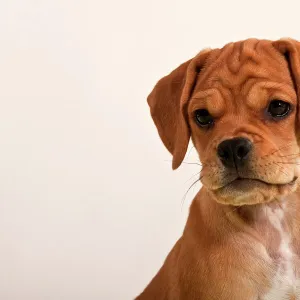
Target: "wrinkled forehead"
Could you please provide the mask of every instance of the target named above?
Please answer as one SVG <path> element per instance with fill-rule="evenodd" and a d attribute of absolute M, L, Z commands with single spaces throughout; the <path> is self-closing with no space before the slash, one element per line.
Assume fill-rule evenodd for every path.
<path fill-rule="evenodd" d="M 228 44 L 224 48 L 212 50 L 198 79 L 195 87 L 195 91 L 221 87 L 227 89 L 233 93 L 239 93 L 242 91 L 246 92 L 255 82 L 260 81 L 271 82 L 275 83 L 293 85 L 291 75 L 289 71 L 288 64 L 284 56 L 274 48 L 271 41 L 257 40 L 251 39 L 245 41 Z"/>

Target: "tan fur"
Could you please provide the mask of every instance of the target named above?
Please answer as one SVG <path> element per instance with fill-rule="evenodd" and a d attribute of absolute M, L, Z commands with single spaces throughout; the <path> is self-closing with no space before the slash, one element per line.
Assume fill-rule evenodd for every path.
<path fill-rule="evenodd" d="M 300 299 L 300 250 L 300 192 L 298 186 L 299 179 L 295 183 L 292 179 L 300 177 L 298 138 L 299 134 L 300 50 L 299 42 L 292 40 L 273 41 L 249 39 L 245 41 L 229 44 L 221 49 L 208 50 L 201 52 L 194 58 L 188 61 L 158 82 L 148 99 L 152 115 L 162 141 L 173 156 L 173 168 L 177 168 L 184 158 L 190 137 L 198 152 L 202 164 L 201 179 L 203 186 L 193 201 L 185 229 L 182 236 L 171 251 L 160 271 L 137 299 L 142 300 L 154 299 L 245 300 L 269 299 L 277 287 L 275 281 L 279 263 L 283 261 L 285 256 L 292 258 L 285 264 L 292 267 L 292 275 L 287 279 L 288 299 Z M 242 175 L 251 180 L 251 188 L 231 189 L 228 184 L 235 175 L 230 174 L 222 164 L 216 154 L 217 146 L 224 140 L 236 137 L 246 137 L 253 143 L 254 147 L 249 160 L 249 165 Z M 272 99 L 280 99 L 290 103 L 294 109 L 288 117 L 279 121 L 270 120 L 264 111 Z M 207 109 L 213 116 L 216 121 L 212 129 L 207 130 L 199 127 L 194 120 L 194 112 L 198 109 Z"/>

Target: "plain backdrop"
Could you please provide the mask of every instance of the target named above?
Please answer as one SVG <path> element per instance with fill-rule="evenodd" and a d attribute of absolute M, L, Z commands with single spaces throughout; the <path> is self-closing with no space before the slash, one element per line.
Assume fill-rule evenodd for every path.
<path fill-rule="evenodd" d="M 282 37 L 300 38 L 299 1 L 233 1 L 121 0 L 115 1 L 69 0 L 1 0 L 0 6 L 0 300 L 106 300 L 133 299 L 146 285 L 158 270 L 183 229 L 191 200 L 198 189 L 199 185 L 186 192 L 196 178 L 200 166 L 185 164 L 176 172 L 171 171 L 171 157 L 161 142 L 150 116 L 146 98 L 157 80 L 206 47 L 220 47 L 229 42 L 252 37 L 275 39 Z M 197 162 L 196 155 L 192 149 L 186 161 Z"/>

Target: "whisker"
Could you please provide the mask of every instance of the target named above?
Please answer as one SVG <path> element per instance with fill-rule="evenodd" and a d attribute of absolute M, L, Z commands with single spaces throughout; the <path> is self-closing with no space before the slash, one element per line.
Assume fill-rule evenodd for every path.
<path fill-rule="evenodd" d="M 194 181 L 187 191 L 184 195 L 184 196 L 181 202 L 181 209 L 182 209 L 184 202 L 188 193 L 193 186 L 198 182 L 200 182 L 200 181 L 203 177 L 204 176 L 200 176 L 196 181 Z"/>
<path fill-rule="evenodd" d="M 187 159 L 188 158 L 192 150 L 196 148 L 193 146 L 192 146 L 187 155 Z"/>
<path fill-rule="evenodd" d="M 202 166 L 203 165 L 195 162 L 182 162 L 183 164 L 194 165 Z"/>
<path fill-rule="evenodd" d="M 287 176 L 288 176 L 288 174 L 281 170 L 283 169 L 281 169 L 282 167 L 275 162 L 274 163 L 279 166 L 280 169 L 278 170 L 281 172 Z"/>
<path fill-rule="evenodd" d="M 273 162 L 277 164 L 278 163 L 292 165 L 300 165 L 300 163 L 296 162 Z"/>
<path fill-rule="evenodd" d="M 183 160 L 182 164 L 196 165 L 201 166 L 203 165 L 195 162 L 184 162 Z M 165 162 L 171 162 L 172 164 L 172 160 L 165 160 Z"/>
<path fill-rule="evenodd" d="M 290 146 L 295 145 L 297 144 L 294 142 L 290 142 L 292 143 L 289 143 L 285 145 L 284 146 L 277 149 L 272 152 L 269 153 L 263 156 L 262 155 L 262 159 L 264 157 L 273 155 L 273 154 L 278 152 L 279 151 L 288 147 L 292 147 Z"/>
<path fill-rule="evenodd" d="M 201 171 L 199 172 L 198 172 L 190 177 L 187 181 L 184 182 L 186 183 L 191 180 L 194 176 L 199 175 Z"/>
<path fill-rule="evenodd" d="M 285 157 L 296 156 L 300 155 L 300 152 L 298 152 L 298 153 L 286 155 L 280 156 L 276 156 L 279 157 L 284 158 Z"/>

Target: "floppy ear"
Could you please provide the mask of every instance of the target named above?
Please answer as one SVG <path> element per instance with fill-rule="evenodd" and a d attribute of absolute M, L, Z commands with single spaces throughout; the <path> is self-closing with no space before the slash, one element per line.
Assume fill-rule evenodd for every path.
<path fill-rule="evenodd" d="M 186 107 L 194 88 L 198 74 L 205 60 L 209 54 L 209 49 L 201 52 L 194 58 L 184 63 L 168 75 L 160 80 L 156 85 L 148 97 L 147 100 L 150 107 L 152 117 L 156 126 L 161 139 L 166 147 L 173 156 L 173 161 L 172 165 L 173 169 L 178 168 L 182 162 L 186 153 L 190 137 L 190 131 L 187 120 L 187 111 Z"/>
<path fill-rule="evenodd" d="M 298 102 L 298 114 L 297 116 L 298 120 L 297 121 L 300 126 L 300 70 L 300 42 L 297 41 L 292 39 L 282 39 L 277 41 L 273 42 L 273 46 L 283 54 L 287 60 L 290 71 L 294 85 L 297 94 Z"/>

